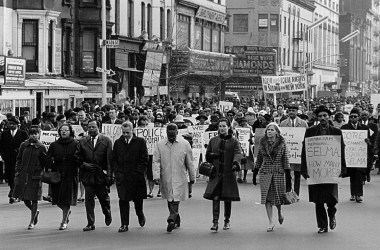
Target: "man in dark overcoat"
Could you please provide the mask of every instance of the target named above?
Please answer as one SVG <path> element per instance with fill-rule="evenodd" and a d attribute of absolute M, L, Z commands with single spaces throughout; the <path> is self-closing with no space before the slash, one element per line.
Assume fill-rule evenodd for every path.
<path fill-rule="evenodd" d="M 143 227 L 145 224 L 145 217 L 143 211 L 143 199 L 147 199 L 147 191 L 145 179 L 145 174 L 148 164 L 148 152 L 145 139 L 137 137 L 133 134 L 133 124 L 128 121 L 122 124 L 122 136 L 115 141 L 113 150 L 112 165 L 116 180 L 116 184 L 119 198 L 119 203 L 121 222 L 121 227 L 119 228 L 119 232 L 124 232 L 128 231 L 129 221 L 129 214 L 130 210 L 129 201 L 133 201 L 140 226 Z"/>
<path fill-rule="evenodd" d="M 18 154 L 21 143 L 28 139 L 28 134 L 23 130 L 18 129 L 19 124 L 19 120 L 14 116 L 13 116 L 8 119 L 8 130 L 4 130 L 1 135 L 0 144 L 0 152 L 1 156 L 4 161 L 5 165 L 5 179 L 7 179 L 10 190 L 8 194 L 9 199 L 9 203 L 13 203 L 16 201 L 13 197 L 15 170 L 16 159 Z"/>
<path fill-rule="evenodd" d="M 367 168 L 353 168 L 349 167 L 351 168 L 347 168 L 347 172 L 350 177 L 350 192 L 351 194 L 350 201 L 355 201 L 361 204 L 363 193 L 363 183 L 365 179 Z M 369 128 L 364 124 L 359 122 L 360 112 L 357 108 L 353 108 L 350 113 L 349 122 L 341 127 L 341 130 L 363 130 L 367 131 L 367 137 L 364 141 L 368 144 L 367 148 L 368 155 L 367 159 L 369 162 L 369 146 L 371 143 L 369 139 L 370 135 Z"/>
<path fill-rule="evenodd" d="M 99 199 L 105 219 L 105 223 L 108 227 L 112 221 L 109 192 L 109 187 L 112 183 L 112 171 L 111 167 L 112 147 L 112 141 L 107 137 L 99 133 L 100 122 L 96 120 L 90 120 L 88 124 L 88 136 L 84 138 L 80 139 L 76 149 L 75 156 L 79 164 L 81 180 L 85 188 L 85 203 L 88 225 L 82 229 L 85 231 L 95 230 L 95 215 L 94 211 L 95 205 L 95 196 Z"/>
<path fill-rule="evenodd" d="M 327 213 L 329 218 L 329 225 L 331 230 L 335 229 L 336 225 L 336 220 L 335 215 L 337 211 L 336 206 L 338 202 L 338 184 L 323 183 L 323 184 L 308 185 L 309 197 L 309 201 L 315 203 L 315 207 L 318 229 L 319 227 L 318 233 L 324 233 L 328 232 L 328 224 Z M 323 105 L 314 111 L 320 123 L 307 129 L 304 138 L 301 159 L 301 174 L 305 179 L 309 178 L 306 157 L 305 140 L 306 138 L 324 135 L 336 135 L 341 136 L 341 170 L 340 177 L 344 177 L 347 175 L 344 144 L 343 138 L 341 130 L 330 125 L 329 120 L 331 115 L 331 111 Z M 326 203 L 328 208 L 326 214 L 325 204 Z"/>

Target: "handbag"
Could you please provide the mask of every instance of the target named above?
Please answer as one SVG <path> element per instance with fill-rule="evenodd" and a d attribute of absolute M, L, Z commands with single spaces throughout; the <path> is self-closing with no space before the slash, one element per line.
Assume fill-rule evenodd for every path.
<path fill-rule="evenodd" d="M 208 162 L 203 162 L 199 167 L 199 173 L 206 176 L 210 177 L 214 177 L 216 173 L 216 169 L 215 166 Z"/>
<path fill-rule="evenodd" d="M 285 205 L 288 205 L 296 203 L 299 201 L 299 197 L 298 197 L 297 193 L 292 190 L 290 192 L 286 192 L 284 195 Z"/>
<path fill-rule="evenodd" d="M 59 172 L 43 171 L 41 178 L 41 181 L 45 183 L 52 184 L 59 183 L 61 180 L 61 176 Z"/>

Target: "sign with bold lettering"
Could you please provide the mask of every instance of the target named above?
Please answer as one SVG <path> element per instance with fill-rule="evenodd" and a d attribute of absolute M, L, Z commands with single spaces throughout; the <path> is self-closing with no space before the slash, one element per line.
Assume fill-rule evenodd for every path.
<path fill-rule="evenodd" d="M 49 148 L 51 143 L 57 140 L 59 137 L 58 131 L 41 131 L 40 138 L 40 140 L 44 146 L 45 146 L 48 151 Z"/>
<path fill-rule="evenodd" d="M 317 136 L 313 137 L 305 138 L 305 145 L 307 166 L 309 178 L 307 180 L 307 184 L 310 185 L 328 183 L 339 183 L 339 176 L 341 172 L 341 162 L 342 158 L 341 151 L 341 136 L 333 136 L 327 135 L 325 136 Z"/>
<path fill-rule="evenodd" d="M 208 145 L 209 142 L 211 138 L 212 138 L 218 135 L 218 131 L 206 131 L 208 132 L 204 132 L 204 144 L 207 145 Z"/>
<path fill-rule="evenodd" d="M 193 139 L 193 148 L 195 149 L 202 149 L 204 145 L 204 135 L 205 129 L 208 127 L 205 125 L 199 125 L 195 126 L 192 126 L 188 127 L 188 132 L 192 135 Z"/>
<path fill-rule="evenodd" d="M 219 107 L 218 107 L 221 112 L 227 112 L 227 111 L 232 109 L 233 108 L 233 104 L 232 102 L 220 101 L 219 102 Z"/>
<path fill-rule="evenodd" d="M 248 53 L 243 54 L 245 55 L 239 55 L 234 61 L 234 65 L 233 70 L 234 74 L 246 74 L 267 75 L 276 75 L 276 55 L 273 53 L 269 53 L 265 55 L 260 55 Z"/>
<path fill-rule="evenodd" d="M 288 153 L 289 151 L 289 162 L 295 164 L 301 164 L 301 160 L 302 144 L 303 141 L 306 128 L 302 127 L 281 127 L 281 134 L 284 138 L 286 142 Z"/>
<path fill-rule="evenodd" d="M 365 141 L 366 138 L 368 138 L 368 130 L 342 130 L 343 138 L 345 145 L 345 154 L 346 164 L 347 168 L 367 168 L 367 157 L 368 159 L 367 150 L 367 144 Z"/>
<path fill-rule="evenodd" d="M 236 129 L 238 133 L 238 138 L 237 138 L 241 145 L 241 146 L 244 151 L 246 157 L 250 156 L 249 155 L 249 146 L 250 148 L 249 140 L 251 135 L 250 130 L 250 128 L 236 128 Z"/>
<path fill-rule="evenodd" d="M 26 61 L 25 59 L 21 58 L 6 57 L 5 60 L 5 85 L 18 85 L 23 86 L 25 81 Z"/>
<path fill-rule="evenodd" d="M 137 137 L 140 137 L 145 139 L 147 144 L 148 152 L 149 155 L 153 155 L 154 149 L 158 141 L 162 140 L 162 139 L 166 138 L 166 128 L 156 127 L 152 128 L 136 128 L 135 131 L 134 131 Z"/>
<path fill-rule="evenodd" d="M 302 91 L 306 90 L 306 74 L 292 74 L 294 75 L 280 76 L 262 76 L 262 80 L 263 90 L 266 93 L 278 93 L 291 92 Z"/>
<path fill-rule="evenodd" d="M 197 12 L 196 14 L 196 18 L 204 19 L 205 20 L 216 23 L 220 24 L 224 24 L 226 18 L 226 14 L 224 13 L 217 12 L 213 10 L 207 8 L 201 7 L 199 7 Z"/>
<path fill-rule="evenodd" d="M 122 134 L 121 125 L 119 124 L 102 124 L 102 134 L 111 139 L 113 145 L 116 140 L 119 139 Z"/>

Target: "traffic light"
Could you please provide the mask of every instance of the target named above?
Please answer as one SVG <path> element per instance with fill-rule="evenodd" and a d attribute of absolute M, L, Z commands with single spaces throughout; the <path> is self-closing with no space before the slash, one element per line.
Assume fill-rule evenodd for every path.
<path fill-rule="evenodd" d="M 340 67 L 340 59 L 337 59 L 336 66 L 339 67 Z"/>
<path fill-rule="evenodd" d="M 347 67 L 348 67 L 349 63 L 348 65 L 348 59 L 346 57 L 344 61 L 344 66 Z"/>

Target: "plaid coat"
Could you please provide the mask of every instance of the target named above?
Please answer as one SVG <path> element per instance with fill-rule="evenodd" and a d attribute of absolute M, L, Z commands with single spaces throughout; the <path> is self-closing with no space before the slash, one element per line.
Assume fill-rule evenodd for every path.
<path fill-rule="evenodd" d="M 256 168 L 260 169 L 259 173 L 260 177 L 261 199 L 261 204 L 266 204 L 267 200 L 270 201 L 271 205 L 280 205 L 284 204 L 284 196 L 286 189 L 285 170 L 290 169 L 289 159 L 289 155 L 287 150 L 285 141 L 283 137 L 279 136 L 276 140 L 273 146 L 273 148 L 271 151 L 269 148 L 267 137 L 263 137 L 260 141 L 257 159 Z M 271 193 L 271 197 L 267 197 L 269 192 Z"/>

